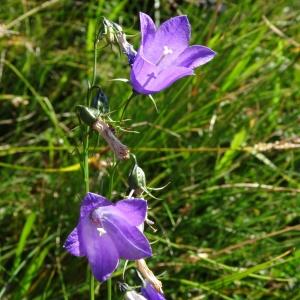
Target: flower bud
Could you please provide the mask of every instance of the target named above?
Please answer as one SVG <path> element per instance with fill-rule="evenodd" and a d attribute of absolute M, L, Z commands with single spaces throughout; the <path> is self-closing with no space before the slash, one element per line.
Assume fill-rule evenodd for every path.
<path fill-rule="evenodd" d="M 107 43 L 111 45 L 113 44 L 117 44 L 123 53 L 127 56 L 129 65 L 132 65 L 134 61 L 135 57 L 137 53 L 134 49 L 132 45 L 128 42 L 126 38 L 126 34 L 123 32 L 123 28 L 119 25 L 105 18 L 103 18 L 103 20 L 101 28 L 99 31 L 97 39 L 102 39 L 103 37 L 106 39 Z"/>
<path fill-rule="evenodd" d="M 85 106 L 79 105 L 75 107 L 77 108 L 76 109 L 78 114 L 81 121 L 83 121 L 86 125 L 91 126 L 96 122 L 99 114 L 98 110 L 97 110 L 94 108 L 89 108 Z"/>
<path fill-rule="evenodd" d="M 137 165 L 137 163 L 136 162 L 132 170 L 129 175 L 128 181 L 130 190 L 134 190 L 137 195 L 141 194 L 146 188 L 146 177 L 144 172 L 142 168 Z"/>
<path fill-rule="evenodd" d="M 118 44 L 123 53 L 127 56 L 129 65 L 131 65 L 134 63 L 135 57 L 137 53 L 134 49 L 132 45 L 126 40 L 126 36 L 125 33 L 120 32 L 122 33 L 117 33 L 116 36 Z"/>
<path fill-rule="evenodd" d="M 106 38 L 107 43 L 110 44 L 114 44 L 115 42 L 115 36 L 113 28 L 109 26 L 107 29 Z"/>
<path fill-rule="evenodd" d="M 98 88 L 97 94 L 95 96 L 92 101 L 92 107 L 96 109 L 102 113 L 105 114 L 109 112 L 109 102 L 108 98 L 101 88 Z"/>

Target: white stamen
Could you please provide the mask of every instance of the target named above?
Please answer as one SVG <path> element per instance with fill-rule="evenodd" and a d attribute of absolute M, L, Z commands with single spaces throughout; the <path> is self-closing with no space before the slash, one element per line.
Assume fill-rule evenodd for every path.
<path fill-rule="evenodd" d="M 106 232 L 104 228 L 100 227 L 101 228 L 97 228 L 97 232 L 98 231 L 100 236 L 104 236 L 102 235 L 106 234 Z"/>
<path fill-rule="evenodd" d="M 162 47 L 164 48 L 163 53 L 164 57 L 165 56 L 169 54 L 172 54 L 173 52 L 174 51 L 167 46 Z"/>
<path fill-rule="evenodd" d="M 166 56 L 173 53 L 173 50 L 168 47 L 169 46 L 164 46 L 163 49 L 163 53 L 156 64 L 156 66 L 158 66 Z"/>

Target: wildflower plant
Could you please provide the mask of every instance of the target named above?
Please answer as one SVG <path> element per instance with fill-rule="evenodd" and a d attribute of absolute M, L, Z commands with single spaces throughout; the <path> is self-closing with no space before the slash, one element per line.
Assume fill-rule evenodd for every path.
<path fill-rule="evenodd" d="M 145 259 L 152 256 L 152 250 L 149 242 L 144 233 L 144 223 L 152 225 L 147 216 L 147 211 L 152 202 L 142 199 L 143 195 L 150 198 L 154 198 L 146 184 L 146 175 L 138 163 L 135 155 L 129 151 L 130 147 L 121 142 L 111 125 L 117 121 L 110 119 L 108 98 L 100 86 L 96 84 L 96 69 L 98 45 L 100 41 L 112 45 L 116 44 L 122 53 L 126 55 L 131 70 L 128 82 L 131 86 L 133 92 L 122 109 L 121 120 L 130 101 L 138 94 L 150 95 L 159 92 L 184 76 L 193 75 L 195 68 L 208 62 L 214 57 L 215 52 L 204 46 L 199 45 L 189 46 L 191 30 L 187 16 L 178 16 L 165 21 L 161 26 L 157 28 L 151 18 L 144 13 L 140 13 L 141 43 L 137 52 L 127 40 L 127 36 L 120 25 L 103 18 L 95 39 L 94 48 L 94 67 L 85 105 L 80 105 L 75 108 L 81 125 L 82 137 L 82 148 L 78 149 L 81 159 L 81 164 L 85 186 L 85 195 L 81 203 L 78 223 L 68 236 L 63 246 L 71 255 L 86 257 L 91 268 L 90 287 L 90 299 L 94 299 L 95 291 L 94 277 L 99 282 L 108 281 L 108 300 L 112 298 L 112 285 L 111 276 L 118 266 L 120 260 L 135 261 L 136 269 L 142 280 L 143 286 L 139 293 L 124 282 L 125 289 L 124 299 L 136 299 L 161 300 L 165 299 L 161 282 L 149 268 Z M 107 200 L 112 198 L 112 188 L 107 195 L 102 196 L 89 191 L 89 138 L 94 131 L 103 139 L 114 156 L 113 167 L 132 157 L 134 162 L 128 178 L 129 194 L 127 198 L 117 201 Z M 110 175 L 110 186 L 113 179 Z"/>

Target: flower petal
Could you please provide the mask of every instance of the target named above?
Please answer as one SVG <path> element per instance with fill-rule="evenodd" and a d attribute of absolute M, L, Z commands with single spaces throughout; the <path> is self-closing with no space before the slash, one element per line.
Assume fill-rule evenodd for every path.
<path fill-rule="evenodd" d="M 148 300 L 145 297 L 139 294 L 133 290 L 129 291 L 128 290 L 125 294 L 125 298 L 123 299 L 128 300 Z"/>
<path fill-rule="evenodd" d="M 144 13 L 140 12 L 139 17 L 140 15 L 140 20 L 141 40 L 141 51 L 143 48 L 147 48 L 154 38 L 155 37 L 156 27 L 151 17 Z"/>
<path fill-rule="evenodd" d="M 104 197 L 94 193 L 89 193 L 91 192 L 87 193 L 82 201 L 80 211 L 80 218 L 84 218 L 90 214 L 94 209 L 101 206 L 106 206 L 111 205 L 113 204 Z"/>
<path fill-rule="evenodd" d="M 146 217 L 147 209 L 147 201 L 142 199 L 139 199 L 133 198 L 131 199 L 127 199 L 118 201 L 115 206 L 116 209 L 118 214 L 130 224 L 130 225 L 137 226 L 143 223 Z"/>
<path fill-rule="evenodd" d="M 102 221 L 103 226 L 107 233 L 110 237 L 115 245 L 119 254 L 120 258 L 122 258 L 130 260 L 134 260 L 151 256 L 152 254 L 151 248 L 149 243 L 147 239 L 143 233 L 139 231 L 136 227 L 131 225 L 124 219 L 116 215 L 110 215 L 103 218 Z"/>
<path fill-rule="evenodd" d="M 193 46 L 186 48 L 177 58 L 174 62 L 175 65 L 184 67 L 189 68 L 195 68 L 208 62 L 212 59 L 213 59 L 216 54 L 214 51 L 207 47 L 199 45 L 193 45 Z"/>
<path fill-rule="evenodd" d="M 183 50 L 189 46 L 190 35 L 191 31 L 189 22 L 187 16 L 178 16 L 170 19 L 164 22 L 157 30 L 155 34 L 155 38 L 150 41 L 144 46 L 142 55 L 149 61 L 152 63 L 157 64 L 160 60 L 164 52 L 165 46 L 170 50 L 172 54 L 168 55 L 164 60 L 164 65 L 168 61 L 174 60 Z"/>
<path fill-rule="evenodd" d="M 155 290 L 153 286 L 149 283 L 147 281 L 146 287 L 141 289 L 141 292 L 144 297 L 146 297 L 147 300 L 165 300 L 165 298 L 162 294 Z"/>
<path fill-rule="evenodd" d="M 150 94 L 158 92 L 166 88 L 179 79 L 185 76 L 192 75 L 194 74 L 192 69 L 184 67 L 178 66 L 171 66 L 165 69 L 161 70 L 155 65 L 149 62 L 139 55 L 137 55 L 131 71 L 131 83 L 135 91 L 142 94 Z"/>
<path fill-rule="evenodd" d="M 85 252 L 83 250 L 80 245 L 77 226 L 69 235 L 63 246 L 69 253 L 75 256 L 85 256 Z"/>
<path fill-rule="evenodd" d="M 96 226 L 91 222 L 88 217 L 80 222 L 78 230 L 79 239 L 86 254 L 94 276 L 99 281 L 104 281 L 110 277 L 110 276 L 118 266 L 119 258 L 118 252 L 116 248 L 109 235 L 105 232 L 101 237 Z"/>
<path fill-rule="evenodd" d="M 155 38 L 155 42 L 158 43 L 164 44 L 172 48 L 176 48 L 178 47 L 184 49 L 188 46 L 191 34 L 191 27 L 187 16 L 183 15 L 182 16 L 178 16 L 171 18 L 163 23 L 157 30 Z"/>

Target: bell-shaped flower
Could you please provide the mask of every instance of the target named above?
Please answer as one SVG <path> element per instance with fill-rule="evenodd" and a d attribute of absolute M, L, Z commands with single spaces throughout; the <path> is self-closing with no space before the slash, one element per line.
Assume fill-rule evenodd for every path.
<path fill-rule="evenodd" d="M 146 282 L 145 287 L 141 289 L 141 294 L 148 300 L 166 300 L 162 293 L 158 292 L 149 282 Z"/>
<path fill-rule="evenodd" d="M 76 256 L 86 256 L 88 260 L 95 278 L 99 281 L 103 281 L 109 278 L 118 265 L 119 259 L 135 260 L 151 256 L 152 253 L 150 245 L 146 237 L 137 227 L 145 221 L 147 210 L 147 202 L 142 199 L 133 198 L 123 200 L 113 203 L 101 196 L 93 193 L 87 193 L 81 204 L 80 212 L 80 216 L 78 224 L 68 237 L 64 245 L 67 251 Z"/>
<path fill-rule="evenodd" d="M 194 74 L 194 68 L 204 64 L 211 60 L 215 56 L 215 52 L 205 46 L 197 45 L 189 46 L 191 31 L 190 25 L 187 16 L 180 16 L 174 17 L 166 21 L 157 29 L 151 18 L 144 13 L 140 13 L 141 39 L 140 47 L 134 61 L 131 71 L 131 84 L 136 92 L 142 94 L 150 94 L 158 92 L 166 88 L 182 77 Z"/>

